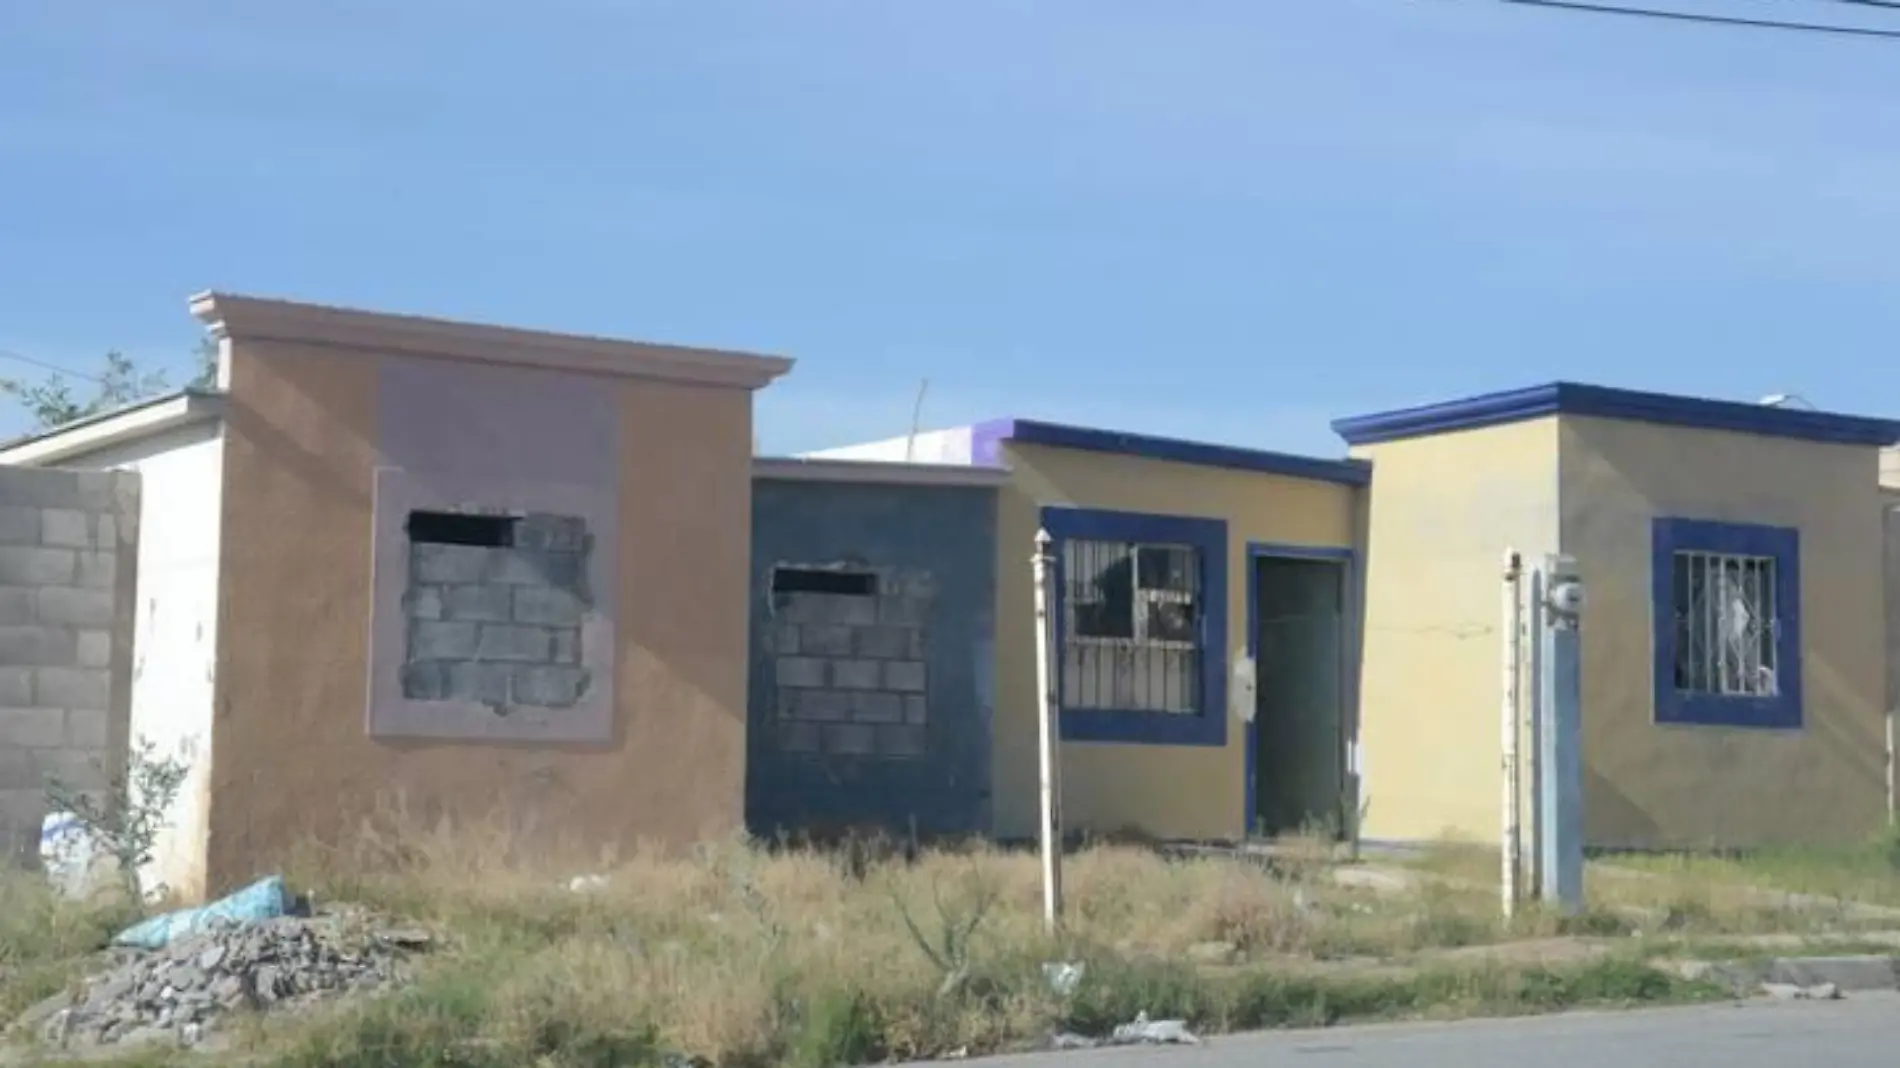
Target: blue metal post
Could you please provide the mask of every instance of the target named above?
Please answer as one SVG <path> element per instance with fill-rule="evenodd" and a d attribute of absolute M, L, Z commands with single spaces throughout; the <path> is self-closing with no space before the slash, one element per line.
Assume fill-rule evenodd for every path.
<path fill-rule="evenodd" d="M 1583 902 L 1583 819 L 1579 642 L 1582 590 L 1572 558 L 1550 555 L 1544 562 L 1539 718 L 1540 809 L 1546 826 L 1539 842 L 1542 899 L 1569 914 L 1580 910 Z"/>

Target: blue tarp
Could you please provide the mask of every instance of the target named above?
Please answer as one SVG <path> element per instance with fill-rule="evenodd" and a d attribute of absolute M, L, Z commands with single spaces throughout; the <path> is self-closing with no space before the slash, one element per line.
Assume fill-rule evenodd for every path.
<path fill-rule="evenodd" d="M 283 916 L 289 911 L 290 903 L 283 877 L 269 876 L 223 898 L 203 906 L 172 912 L 149 918 L 121 932 L 113 941 L 115 945 L 155 950 L 218 923 L 243 924 L 259 922 Z"/>

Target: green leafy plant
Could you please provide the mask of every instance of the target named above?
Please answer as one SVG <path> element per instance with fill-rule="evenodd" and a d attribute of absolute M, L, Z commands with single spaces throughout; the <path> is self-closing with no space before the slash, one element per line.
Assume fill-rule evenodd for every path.
<path fill-rule="evenodd" d="M 166 825 L 166 813 L 178 795 L 189 769 L 185 762 L 160 754 L 155 744 L 143 737 L 129 754 L 126 768 L 111 775 L 103 795 L 77 788 L 58 779 L 49 782 L 46 792 L 52 807 L 69 813 L 115 862 L 120 879 L 132 901 L 143 900 L 140 870 L 153 860 L 158 837 Z"/>

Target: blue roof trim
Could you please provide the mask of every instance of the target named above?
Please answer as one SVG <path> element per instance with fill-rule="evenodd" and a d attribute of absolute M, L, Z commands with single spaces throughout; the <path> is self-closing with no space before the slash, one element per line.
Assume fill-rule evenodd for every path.
<path fill-rule="evenodd" d="M 1334 420 L 1331 428 L 1352 446 L 1517 422 L 1562 413 L 1841 444 L 1883 446 L 1900 442 L 1900 421 L 1736 402 L 1625 390 L 1568 382 L 1557 382 L 1530 388 L 1482 395 L 1431 405 Z"/>
<path fill-rule="evenodd" d="M 1360 486 L 1370 483 L 1372 466 L 1364 460 L 1330 459 L 1021 419 L 999 419 L 972 427 L 972 463 L 980 465 L 1001 465 L 998 445 L 1004 441 L 1137 457 L 1202 466 L 1227 468 Z"/>

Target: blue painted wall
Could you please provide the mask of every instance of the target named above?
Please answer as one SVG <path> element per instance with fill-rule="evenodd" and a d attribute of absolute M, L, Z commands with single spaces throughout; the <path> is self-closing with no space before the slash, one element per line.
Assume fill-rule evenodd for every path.
<path fill-rule="evenodd" d="M 852 483 L 759 477 L 754 480 L 751 637 L 746 811 L 749 829 L 763 835 L 881 827 L 897 834 L 952 835 L 990 831 L 990 759 L 996 491 L 989 488 Z M 871 577 L 876 591 L 774 592 L 774 574 L 782 568 L 815 569 Z"/>

